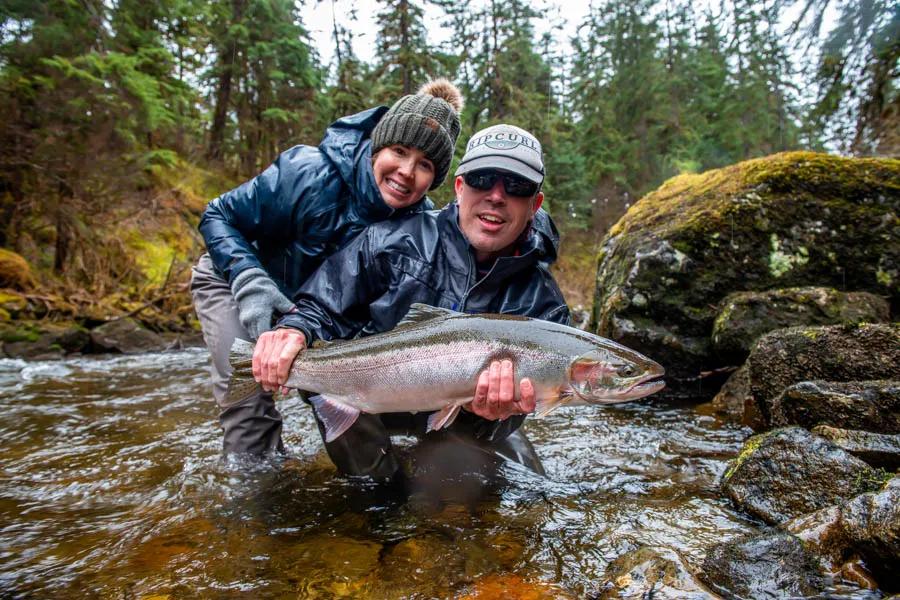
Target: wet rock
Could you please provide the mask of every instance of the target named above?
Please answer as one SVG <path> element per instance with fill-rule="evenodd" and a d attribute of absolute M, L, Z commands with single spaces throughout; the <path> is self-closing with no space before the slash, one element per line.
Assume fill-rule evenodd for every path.
<path fill-rule="evenodd" d="M 803 287 L 756 292 L 739 292 L 728 295 L 722 302 L 723 307 L 714 324 L 712 338 L 715 351 L 726 357 L 728 362 L 741 363 L 747 356 L 758 338 L 770 331 L 795 326 L 805 326 L 886 322 L 890 320 L 890 307 L 887 301 L 873 294 L 864 292 L 840 292 L 832 288 L 812 287 Z"/>
<path fill-rule="evenodd" d="M 713 398 L 712 403 L 719 413 L 728 416 L 734 421 L 758 431 L 765 428 L 765 423 L 750 389 L 749 373 L 746 365 L 741 365 L 728 379 L 722 387 L 717 395 Z"/>
<path fill-rule="evenodd" d="M 848 579 L 855 580 L 853 572 L 861 578 L 869 571 L 874 575 L 880 588 L 895 591 L 900 588 L 900 497 L 900 477 L 895 477 L 879 491 L 860 495 L 845 503 L 820 510 L 791 520 L 782 526 L 785 530 L 797 536 L 808 550 L 819 556 L 828 569 L 848 571 Z M 848 558 L 851 563 L 854 556 L 862 557 L 865 568 L 848 566 Z"/>
<path fill-rule="evenodd" d="M 892 471 L 900 467 L 900 434 L 882 434 L 865 431 L 841 429 L 823 425 L 814 428 L 812 432 L 832 442 L 846 451 L 873 466 L 883 468 Z"/>
<path fill-rule="evenodd" d="M 900 323 L 863 325 L 856 327 L 833 326 L 788 328 L 771 332 L 760 338 L 747 360 L 751 391 L 768 425 L 785 422 L 773 420 L 773 404 L 787 387 L 800 382 L 816 380 L 841 382 L 871 380 L 900 380 Z M 831 421 L 826 423 L 834 426 L 866 430 L 867 427 L 852 423 Z M 813 426 L 819 422 L 803 423 L 788 419 L 786 423 L 795 423 Z"/>
<path fill-rule="evenodd" d="M 797 598 L 817 595 L 826 589 L 827 581 L 819 571 L 817 562 L 796 537 L 783 532 L 768 531 L 761 534 L 754 534 L 713 546 L 708 552 L 703 563 L 700 578 L 711 587 L 726 596 L 744 599 L 773 598 Z"/>
<path fill-rule="evenodd" d="M 615 559 L 606 569 L 603 590 L 599 596 L 599 600 L 609 600 L 621 598 L 630 598 L 639 599 L 646 598 L 680 600 L 711 600 L 721 598 L 709 590 L 691 573 L 677 552 L 669 548 L 643 547 Z"/>
<path fill-rule="evenodd" d="M 879 487 L 882 482 L 875 470 L 830 442 L 798 427 L 775 430 L 751 437 L 723 477 L 723 490 L 739 508 L 769 523 L 774 524 L 823 508 Z"/>
<path fill-rule="evenodd" d="M 839 382 L 807 381 L 789 386 L 769 404 L 769 411 L 773 425 L 799 425 L 809 429 L 821 424 L 840 428 L 853 429 L 884 433 L 900 433 L 900 381 L 877 380 L 873 381 Z"/>
<path fill-rule="evenodd" d="M 697 386 L 699 374 L 726 365 L 710 341 L 721 300 L 734 291 L 757 291 L 813 285 L 868 292 L 890 298 L 894 310 L 900 303 L 900 242 L 894 225 L 900 210 L 900 196 L 896 193 L 900 172 L 897 161 L 886 159 L 850 159 L 807 152 L 793 152 L 774 155 L 703 173 L 679 175 L 636 202 L 605 236 L 600 253 L 592 323 L 597 332 L 641 351 L 667 367 L 668 394 L 709 399 L 717 390 Z"/>
<path fill-rule="evenodd" d="M 61 358 L 65 355 L 85 351 L 90 345 L 90 336 L 85 329 L 76 325 L 66 326 L 59 326 L 51 324 L 47 324 L 39 327 L 22 326 L 18 328 L 5 330 L 2 336 L 4 340 L 2 350 L 3 355 L 12 358 L 20 358 L 30 360 L 51 360 Z"/>
<path fill-rule="evenodd" d="M 102 351 L 114 351 L 126 354 L 160 351 L 166 349 L 167 345 L 163 338 L 139 325 L 135 320 L 126 318 L 112 321 L 91 330 L 90 335 L 93 345 Z"/>
<path fill-rule="evenodd" d="M 866 559 L 866 564 L 878 580 L 880 587 L 890 591 L 900 591 L 900 478 L 895 477 L 885 489 L 877 493 L 865 494 L 853 499 L 842 511 L 843 525 L 853 549 Z"/>

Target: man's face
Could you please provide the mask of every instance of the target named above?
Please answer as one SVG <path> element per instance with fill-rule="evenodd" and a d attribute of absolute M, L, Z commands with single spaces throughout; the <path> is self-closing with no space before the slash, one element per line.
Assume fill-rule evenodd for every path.
<path fill-rule="evenodd" d="M 481 262 L 497 257 L 511 254 L 514 250 L 513 245 L 528 225 L 543 201 L 543 192 L 538 192 L 533 196 L 519 196 L 511 195 L 506 192 L 502 178 L 498 177 L 491 189 L 479 190 L 465 183 L 464 176 L 457 176 L 455 182 L 455 191 L 459 206 L 459 223 L 462 231 L 476 252 L 476 259 Z"/>

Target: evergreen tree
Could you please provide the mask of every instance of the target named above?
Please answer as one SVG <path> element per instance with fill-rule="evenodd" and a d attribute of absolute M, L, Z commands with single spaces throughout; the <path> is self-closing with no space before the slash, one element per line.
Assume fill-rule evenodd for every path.
<path fill-rule="evenodd" d="M 840 14 L 836 26 L 822 39 L 822 16 L 832 3 L 828 0 L 798 0 L 802 8 L 800 16 L 794 24 L 793 33 L 801 32 L 805 35 L 796 42 L 807 54 L 818 44 L 817 56 L 812 63 L 811 79 L 818 90 L 810 111 L 808 125 L 813 132 L 821 132 L 823 138 L 842 151 L 860 154 L 895 154 L 900 151 L 900 98 L 897 81 L 900 74 L 897 65 L 900 60 L 900 5 L 882 0 L 850 0 L 839 5 Z"/>
<path fill-rule="evenodd" d="M 404 95 L 414 93 L 417 88 L 440 70 L 440 66 L 427 42 L 427 37 L 423 19 L 423 9 L 412 0 L 398 0 L 394 2 L 382 1 L 383 7 L 377 18 L 378 30 L 377 40 L 378 58 L 374 67 L 374 74 L 379 84 L 377 95 L 383 102 L 388 103 Z"/>

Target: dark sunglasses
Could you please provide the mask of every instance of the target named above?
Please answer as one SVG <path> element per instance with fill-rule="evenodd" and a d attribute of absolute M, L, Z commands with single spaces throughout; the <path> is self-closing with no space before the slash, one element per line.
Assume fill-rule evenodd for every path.
<path fill-rule="evenodd" d="M 479 170 L 468 172 L 463 175 L 464 180 L 467 185 L 477 190 L 486 191 L 492 189 L 496 183 L 498 179 L 502 179 L 505 192 L 509 195 L 520 197 L 532 197 L 536 195 L 540 188 L 540 184 L 530 181 L 508 173 L 501 172 L 494 170 Z"/>

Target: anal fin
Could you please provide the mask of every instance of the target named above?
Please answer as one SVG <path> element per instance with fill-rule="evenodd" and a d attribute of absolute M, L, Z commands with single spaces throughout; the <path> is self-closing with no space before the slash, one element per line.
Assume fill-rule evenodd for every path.
<path fill-rule="evenodd" d="M 361 411 L 338 401 L 321 395 L 317 395 L 309 398 L 317 416 L 325 429 L 325 442 L 332 442 L 349 429 L 356 421 Z"/>
<path fill-rule="evenodd" d="M 439 411 L 430 415 L 427 421 L 427 432 L 438 430 L 449 426 L 453 423 L 461 409 L 461 404 L 450 404 Z"/>

